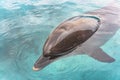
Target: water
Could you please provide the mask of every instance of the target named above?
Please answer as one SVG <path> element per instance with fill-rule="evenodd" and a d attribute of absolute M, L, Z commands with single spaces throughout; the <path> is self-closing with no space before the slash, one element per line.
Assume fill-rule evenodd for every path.
<path fill-rule="evenodd" d="M 107 1 L 108 0 L 97 0 L 99 1 L 93 0 L 89 1 L 89 0 L 77 0 L 60 0 L 62 1 L 56 0 L 1 0 L 0 3 L 0 80 L 120 80 L 120 57 L 119 59 L 120 53 L 120 30 L 118 30 L 116 34 L 104 45 L 102 47 L 103 50 L 110 55 L 116 59 L 116 61 L 115 62 L 110 64 L 99 62 L 91 58 L 86 55 L 82 55 L 73 56 L 61 59 L 49 65 L 42 70 L 37 72 L 32 70 L 33 65 L 34 63 L 42 53 L 42 48 L 45 41 L 51 31 L 60 23 L 66 19 L 67 19 L 74 16 L 79 15 L 88 11 L 90 11 L 101 8 L 101 7 L 105 6 L 111 2 L 111 0 Z M 119 0 L 118 3 L 120 2 Z"/>

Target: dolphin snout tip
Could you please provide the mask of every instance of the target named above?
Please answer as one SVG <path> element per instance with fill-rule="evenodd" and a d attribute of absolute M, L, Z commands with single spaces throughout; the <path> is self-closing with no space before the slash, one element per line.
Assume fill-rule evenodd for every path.
<path fill-rule="evenodd" d="M 32 69 L 35 71 L 39 71 L 41 69 L 39 68 L 35 68 L 34 65 Z"/>

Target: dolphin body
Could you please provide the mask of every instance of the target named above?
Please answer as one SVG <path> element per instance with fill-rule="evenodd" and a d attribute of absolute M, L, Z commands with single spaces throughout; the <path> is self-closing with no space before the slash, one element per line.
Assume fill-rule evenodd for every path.
<path fill-rule="evenodd" d="M 91 12 L 88 12 L 82 15 L 73 17 L 61 23 L 49 36 L 44 45 L 43 52 L 43 53 L 35 63 L 33 69 L 34 70 L 40 70 L 42 69 L 49 64 L 60 58 L 68 55 L 77 54 L 84 54 L 88 55 L 93 58 L 99 61 L 104 62 L 110 63 L 115 61 L 115 59 L 110 56 L 103 51 L 100 47 L 106 43 L 116 32 L 120 27 L 120 9 L 118 5 L 114 4 L 111 5 L 113 6 L 108 6 L 101 9 L 96 10 Z"/>

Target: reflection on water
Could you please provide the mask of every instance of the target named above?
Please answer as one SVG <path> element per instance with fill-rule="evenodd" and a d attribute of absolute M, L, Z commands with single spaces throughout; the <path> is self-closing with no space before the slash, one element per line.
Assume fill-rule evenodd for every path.
<path fill-rule="evenodd" d="M 40 5 L 41 3 L 37 0 L 39 2 L 38 5 L 36 1 L 33 6 L 32 3 L 27 0 L 26 1 L 22 0 L 24 5 L 22 5 L 18 7 L 18 4 L 13 6 L 12 4 L 12 7 L 6 6 L 5 8 L 5 4 L 3 0 L 0 2 L 4 3 L 0 9 L 1 13 L 0 18 L 0 65 L 0 80 L 111 80 L 118 80 L 120 79 L 119 68 L 120 64 L 119 62 L 120 60 L 118 56 L 119 56 L 120 50 L 119 52 L 120 46 L 120 38 L 117 36 L 120 36 L 120 31 L 118 31 L 116 35 L 107 43 L 103 46 L 103 49 L 108 53 L 112 55 L 116 58 L 117 62 L 110 64 L 102 63 L 94 60 L 86 55 L 79 56 L 73 56 L 61 59 L 53 63 L 42 70 L 37 72 L 33 71 L 32 68 L 34 63 L 40 55 L 42 52 L 42 48 L 45 41 L 51 31 L 60 23 L 64 20 L 68 18 L 73 16 L 78 15 L 87 11 L 97 9 L 105 5 L 105 3 L 99 3 L 103 5 L 99 5 L 93 0 L 90 4 L 88 0 L 82 4 L 82 0 L 80 5 L 79 6 L 78 2 L 70 2 L 66 0 L 65 0 L 58 4 L 52 0 L 52 4 L 54 2 L 54 5 L 48 4 Z M 13 1 L 14 3 L 14 0 L 10 1 L 12 2 Z M 25 4 L 29 4 L 30 5 L 25 5 Z"/>

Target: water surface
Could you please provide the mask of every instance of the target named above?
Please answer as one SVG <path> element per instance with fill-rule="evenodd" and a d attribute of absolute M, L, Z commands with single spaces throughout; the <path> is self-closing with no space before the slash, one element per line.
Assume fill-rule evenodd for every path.
<path fill-rule="evenodd" d="M 99 9 L 107 5 L 112 1 L 110 0 L 90 0 L 92 1 L 86 0 L 74 0 L 60 0 L 62 1 L 56 0 L 1 0 L 0 3 L 0 80 L 120 80 L 120 57 L 119 59 L 120 53 L 120 30 L 118 30 L 116 34 L 104 45 L 102 47 L 103 50 L 108 54 L 114 57 L 116 60 L 114 63 L 110 64 L 104 63 L 97 61 L 86 55 L 82 55 L 73 56 L 61 59 L 49 65 L 42 70 L 37 72 L 32 70 L 32 68 L 34 63 L 42 53 L 42 48 L 45 41 L 49 34 L 58 24 L 71 17 L 79 15 L 86 12 L 94 10 Z M 118 3 L 120 2 L 119 0 Z"/>

